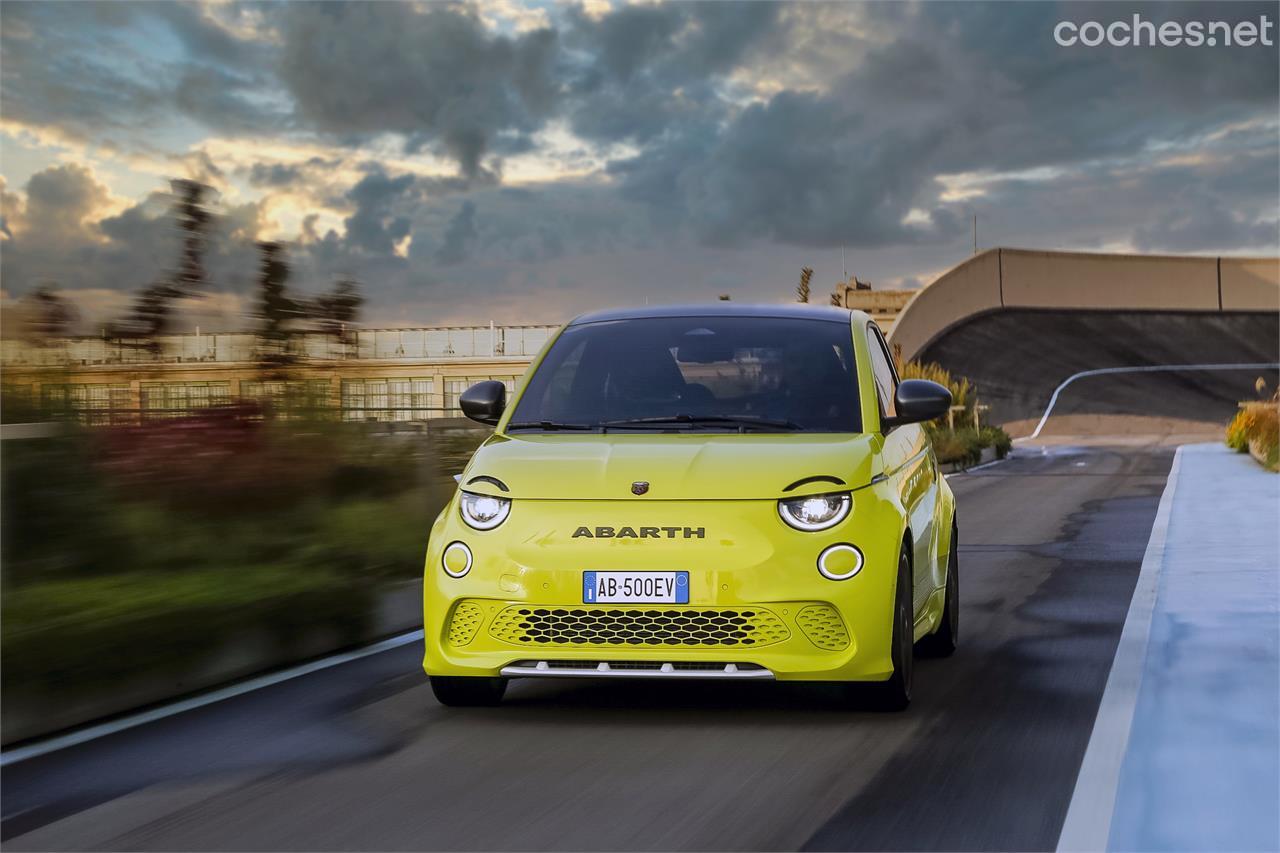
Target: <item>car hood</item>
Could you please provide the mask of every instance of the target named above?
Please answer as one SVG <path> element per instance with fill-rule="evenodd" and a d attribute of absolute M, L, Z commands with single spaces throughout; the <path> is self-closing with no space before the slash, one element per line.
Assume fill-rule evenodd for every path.
<path fill-rule="evenodd" d="M 858 488 L 868 485 L 874 475 L 874 437 L 866 434 L 797 435 L 793 433 L 725 434 L 682 433 L 678 434 L 492 435 L 475 453 L 459 482 L 468 491 L 517 498 L 594 500 L 634 500 L 769 499 Z M 809 477 L 834 477 L 844 481 L 844 486 L 827 481 L 806 483 L 784 493 L 785 488 Z M 648 490 L 641 497 L 632 493 L 634 483 L 648 483 Z M 489 481 L 477 477 L 495 478 L 507 487 L 507 492 Z"/>

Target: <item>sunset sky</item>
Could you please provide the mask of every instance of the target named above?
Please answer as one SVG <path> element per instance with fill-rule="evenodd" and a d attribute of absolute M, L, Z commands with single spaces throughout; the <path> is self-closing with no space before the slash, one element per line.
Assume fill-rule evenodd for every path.
<path fill-rule="evenodd" d="M 0 264 L 6 301 L 52 281 L 79 304 L 86 328 L 126 309 L 131 292 L 160 276 L 178 256 L 163 193 L 170 177 L 194 177 L 216 187 L 219 226 L 210 254 L 211 293 L 189 309 L 189 321 L 230 328 L 252 297 L 256 239 L 287 241 L 298 290 L 315 292 L 348 274 L 364 283 L 368 325 L 559 321 L 591 308 L 648 302 L 788 299 L 803 265 L 815 267 L 814 292 L 823 296 L 841 276 L 841 247 L 850 271 L 880 287 L 919 286 L 971 253 L 970 216 L 978 214 L 980 245 L 1186 253 L 1276 254 L 1280 151 L 1276 48 L 1063 48 L 1052 40 L 1057 20 L 1113 19 L 1120 6 L 1028 4 L 701 4 L 499 3 L 334 3 L 4 3 L 0 18 Z M 1255 19 L 1276 5 L 1125 4 L 1152 19 Z"/>

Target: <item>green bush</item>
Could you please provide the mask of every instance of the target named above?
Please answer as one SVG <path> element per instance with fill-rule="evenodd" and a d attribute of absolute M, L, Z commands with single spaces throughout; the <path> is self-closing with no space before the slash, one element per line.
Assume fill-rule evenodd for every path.
<path fill-rule="evenodd" d="M 984 425 L 979 432 L 978 437 L 981 448 L 994 447 L 998 459 L 1004 459 L 1012 449 L 1012 439 L 1001 427 L 992 425 Z"/>
<path fill-rule="evenodd" d="M 53 697 L 84 694 L 110 687 L 140 675 L 181 675 L 206 662 L 234 638 L 256 631 L 287 651 L 311 630 L 330 630 L 341 642 L 356 642 L 367 630 L 372 610 L 372 588 L 328 571 L 302 571 L 296 566 L 243 566 L 178 573 L 128 573 L 38 583 L 5 592 L 3 603 L 3 642 L 0 649 L 5 694 Z"/>
<path fill-rule="evenodd" d="M 976 464 L 980 461 L 983 448 L 994 447 L 997 457 L 1003 459 L 1012 448 L 1012 440 L 1004 430 L 997 426 L 985 425 L 978 432 L 969 427 L 952 430 L 936 423 L 926 425 L 938 462 L 946 464 L 957 463 L 967 466 Z"/>
<path fill-rule="evenodd" d="M 947 464 L 957 463 L 965 466 L 975 464 L 980 460 L 982 447 L 979 442 L 978 434 L 970 428 L 948 430 L 945 426 L 932 428 L 930 432 L 935 455 L 940 463 Z"/>
<path fill-rule="evenodd" d="M 452 431 L 444 435 L 387 435 L 358 424 L 251 418 L 229 409 L 143 425 L 86 429 L 70 424 L 56 437 L 5 442 L 2 475 L 3 621 L 0 627 L 5 692 L 12 696 L 56 696 L 59 691 L 107 690 L 132 676 L 192 672 L 243 634 L 272 637 L 286 649 L 294 638 L 320 630 L 353 642 L 367 630 L 381 585 L 420 575 L 430 523 L 447 500 L 466 455 L 483 437 L 483 431 Z"/>

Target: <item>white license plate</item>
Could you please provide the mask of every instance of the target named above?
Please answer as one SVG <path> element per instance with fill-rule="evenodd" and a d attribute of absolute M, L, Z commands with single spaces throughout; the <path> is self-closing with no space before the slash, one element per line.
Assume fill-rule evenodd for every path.
<path fill-rule="evenodd" d="M 583 576 L 583 603 L 658 603 L 685 604 L 689 603 L 688 571 L 658 572 L 598 571 L 584 571 Z"/>

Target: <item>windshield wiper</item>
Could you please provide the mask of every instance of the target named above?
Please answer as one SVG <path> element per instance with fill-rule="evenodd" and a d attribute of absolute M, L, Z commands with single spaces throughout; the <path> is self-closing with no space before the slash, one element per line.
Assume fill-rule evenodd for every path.
<path fill-rule="evenodd" d="M 601 427 L 613 428 L 644 427 L 660 426 L 666 424 L 687 424 L 693 426 L 712 424 L 721 424 L 736 425 L 741 429 L 748 427 L 759 427 L 795 431 L 804 431 L 804 426 L 789 420 L 772 419 L 747 415 L 703 415 L 678 414 L 671 416 L 665 416 L 605 421 L 600 424 Z"/>
<path fill-rule="evenodd" d="M 596 426 L 588 424 L 566 423 L 545 420 L 533 422 L 520 422 L 507 425 L 506 429 L 509 431 L 513 429 L 540 429 L 544 431 L 575 430 L 583 431 L 594 430 Z"/>

